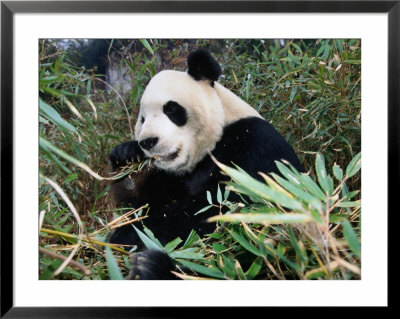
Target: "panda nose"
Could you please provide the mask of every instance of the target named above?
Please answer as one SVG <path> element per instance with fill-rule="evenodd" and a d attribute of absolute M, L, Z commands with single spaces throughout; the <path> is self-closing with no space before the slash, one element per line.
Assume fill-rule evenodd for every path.
<path fill-rule="evenodd" d="M 139 142 L 140 147 L 146 150 L 150 150 L 152 148 L 157 144 L 158 140 L 158 138 L 156 137 L 150 137 L 152 138 L 147 138 Z"/>

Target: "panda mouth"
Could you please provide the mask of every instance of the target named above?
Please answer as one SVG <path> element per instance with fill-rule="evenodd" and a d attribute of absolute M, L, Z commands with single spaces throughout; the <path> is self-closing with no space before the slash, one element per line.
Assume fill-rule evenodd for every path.
<path fill-rule="evenodd" d="M 180 152 L 181 149 L 179 147 L 176 151 L 167 155 L 162 155 L 164 156 L 158 155 L 154 156 L 155 159 L 161 161 L 171 161 L 175 160 L 178 156 Z"/>

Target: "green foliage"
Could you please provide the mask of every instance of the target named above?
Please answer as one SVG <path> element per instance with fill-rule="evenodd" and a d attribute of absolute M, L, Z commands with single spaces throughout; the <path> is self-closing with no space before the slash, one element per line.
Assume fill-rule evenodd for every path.
<path fill-rule="evenodd" d="M 105 237 L 109 230 L 106 226 L 114 217 L 122 213 L 113 207 L 109 198 L 106 178 L 109 178 L 110 169 L 107 159 L 112 147 L 124 140 L 128 140 L 132 118 L 126 107 L 129 99 L 123 98 L 117 91 L 109 90 L 99 74 L 75 65 L 73 61 L 76 57 L 67 50 L 63 50 L 56 40 L 40 40 L 39 92 L 39 125 L 40 139 L 39 144 L 40 152 L 39 167 L 41 175 L 49 177 L 62 186 L 69 198 L 75 205 L 86 231 L 85 249 L 80 249 L 85 265 L 92 269 L 91 279 L 107 279 L 106 262 L 103 254 L 98 254 L 104 244 Z M 55 251 L 65 257 L 71 248 L 64 246 L 69 242 L 77 243 L 77 236 L 67 236 L 77 232 L 76 222 L 64 201 L 57 196 L 49 185 L 41 181 L 39 190 L 40 200 L 40 210 L 43 214 L 42 228 L 60 233 L 42 232 L 41 242 L 55 247 Z M 40 269 L 47 269 L 53 260 L 41 254 Z M 70 268 L 65 268 L 57 278 L 70 278 Z M 96 251 L 97 257 L 92 260 L 88 257 L 86 250 Z M 78 279 L 83 277 L 81 273 Z"/>
<path fill-rule="evenodd" d="M 58 40 L 40 40 L 39 90 L 40 174 L 56 182 L 79 214 L 85 232 L 80 236 L 77 219 L 64 199 L 41 177 L 39 187 L 40 245 L 65 259 L 77 247 L 72 259 L 91 273 L 70 265 L 62 269 L 59 275 L 53 275 L 63 262 L 44 252 L 40 254 L 40 279 L 121 279 L 128 273 L 130 265 L 127 251 L 105 243 L 105 238 L 111 229 L 122 224 L 127 216 L 135 216 L 137 223 L 145 217 L 143 206 L 134 211 L 114 208 L 108 194 L 109 165 L 106 160 L 112 147 L 131 138 L 140 98 L 149 79 L 158 71 L 159 57 L 168 52 L 167 66 L 184 70 L 187 53 L 195 47 L 206 46 L 217 56 L 223 70 L 220 82 L 248 102 L 275 126 L 296 151 L 308 173 L 299 173 L 287 163 L 276 163 L 281 175 L 263 176 L 265 183 L 256 180 L 238 167 L 234 168 L 219 164 L 232 181 L 220 186 L 215 194 L 208 192 L 204 195 L 209 204 L 196 213 L 200 214 L 214 206 L 228 212 L 211 218 L 220 227 L 214 232 L 201 239 L 194 231 L 186 238 L 176 238 L 163 247 L 149 228 L 139 234 L 146 246 L 166 252 L 184 269 L 177 274 L 184 279 L 359 279 L 361 262 L 360 217 L 361 119 L 360 115 L 361 95 L 361 47 L 358 39 L 286 40 L 284 44 L 276 40 L 144 40 L 116 40 L 106 40 L 108 60 L 115 54 L 120 57 L 119 67 L 130 74 L 132 89 L 127 95 L 106 83 L 96 69 L 85 69 L 77 64 L 80 53 L 74 49 L 63 49 Z M 239 192 L 243 200 L 239 203 L 229 201 L 230 192 Z M 136 247 L 127 247 L 134 253 Z"/>
<path fill-rule="evenodd" d="M 124 278 L 118 266 L 117 262 L 112 253 L 110 248 L 108 247 L 107 246 L 105 250 L 106 252 L 106 257 L 107 265 L 109 276 L 111 280 L 123 280 Z"/>
<path fill-rule="evenodd" d="M 200 249 L 213 251 L 217 256 L 221 254 L 221 247 L 232 247 L 229 241 L 234 243 L 232 252 L 221 255 L 231 261 L 231 265 L 238 263 L 240 256 L 246 255 L 246 265 L 258 264 L 260 256 L 264 259 L 265 264 L 257 267 L 257 278 L 269 278 L 268 268 L 278 278 L 298 278 L 303 279 L 315 277 L 315 270 L 321 268 L 327 278 L 357 278 L 360 272 L 360 251 L 359 232 L 354 231 L 349 221 L 359 218 L 360 200 L 350 201 L 348 195 L 341 191 L 347 180 L 359 171 L 360 167 L 353 163 L 360 163 L 360 154 L 357 154 L 347 167 L 345 176 L 334 186 L 332 177 L 325 170 L 324 157 L 317 153 L 315 164 L 316 169 L 321 171 L 319 183 L 302 183 L 306 174 L 298 172 L 295 168 L 278 164 L 283 177 L 273 174 L 273 179 L 265 175 L 266 184 L 259 182 L 240 169 L 234 169 L 217 162 L 221 169 L 232 178 L 233 182 L 228 184 L 228 189 L 250 197 L 259 204 L 247 204 L 245 212 L 230 213 L 213 217 L 209 221 L 221 221 L 229 223 L 223 236 L 219 237 L 219 242 Z M 225 278 L 236 279 L 247 279 L 236 272 L 224 271 L 225 264 L 216 267 L 225 274 Z M 335 236 L 341 228 L 346 242 L 338 242 Z M 322 265 L 321 260 L 336 262 L 331 269 Z M 270 243 L 276 243 L 276 237 L 280 241 L 276 250 Z M 282 270 L 281 263 L 287 266 L 287 270 Z"/>
<path fill-rule="evenodd" d="M 307 169 L 311 167 L 314 155 L 319 152 L 324 154 L 326 159 L 330 163 L 336 162 L 344 167 L 347 158 L 352 157 L 361 150 L 360 138 L 361 76 L 361 51 L 360 40 L 333 39 L 335 40 L 289 40 L 283 47 L 279 41 L 232 40 L 224 46 L 229 49 L 217 51 L 223 66 L 223 84 L 231 89 L 257 109 L 266 119 L 270 121 L 299 153 Z"/>

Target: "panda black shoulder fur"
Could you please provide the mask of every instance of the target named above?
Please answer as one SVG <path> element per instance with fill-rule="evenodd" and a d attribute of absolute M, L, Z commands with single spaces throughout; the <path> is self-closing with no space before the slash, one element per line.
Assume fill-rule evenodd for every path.
<path fill-rule="evenodd" d="M 209 217 L 219 213 L 212 209 L 197 215 L 193 215 L 207 204 L 206 191 L 216 194 L 218 182 L 227 181 L 227 176 L 223 175 L 210 157 L 210 153 L 219 161 L 228 165 L 236 164 L 255 178 L 262 180 L 258 172 L 280 174 L 274 161 L 284 159 L 292 164 L 299 172 L 303 169 L 294 151 L 277 131 L 249 105 L 217 82 L 221 72 L 220 66 L 207 51 L 201 49 L 190 54 L 188 58 L 188 72 L 173 71 L 169 70 L 160 72 L 151 79 L 142 96 L 140 109 L 135 129 L 136 140 L 118 145 L 111 151 L 110 158 L 114 171 L 130 162 L 139 162 L 146 158 L 155 158 L 151 165 L 147 166 L 130 181 L 126 178 L 117 182 L 112 185 L 112 192 L 117 203 L 134 208 L 148 203 L 150 208 L 147 218 L 143 220 L 143 224 L 152 231 L 157 239 L 164 244 L 178 237 L 185 239 L 193 228 L 199 235 L 214 232 L 215 224 L 204 222 Z M 145 249 L 139 237 L 131 224 L 119 228 L 110 236 L 110 243 L 138 245 L 139 253 L 134 254 L 129 279 L 178 279 L 170 272 L 174 267 L 174 263 L 165 253 Z"/>

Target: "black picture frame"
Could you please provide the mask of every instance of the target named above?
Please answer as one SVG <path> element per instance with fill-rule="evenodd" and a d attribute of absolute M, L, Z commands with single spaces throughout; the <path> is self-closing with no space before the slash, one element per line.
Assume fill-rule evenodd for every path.
<path fill-rule="evenodd" d="M 171 13 L 209 12 L 218 13 L 228 12 L 305 13 L 388 13 L 388 163 L 388 193 L 388 211 L 395 210 L 395 199 L 398 195 L 396 185 L 399 181 L 399 159 L 400 129 L 398 124 L 400 110 L 399 106 L 400 78 L 400 0 L 391 1 L 279 1 L 138 1 L 1 1 L 1 191 L 1 240 L 0 244 L 1 260 L 1 318 L 102 318 L 189 317 L 198 311 L 191 308 L 185 308 L 87 307 L 52 308 L 48 307 L 27 308 L 15 307 L 13 300 L 13 247 L 11 242 L 13 225 L 13 120 L 13 25 L 14 13 L 121 13 L 132 12 L 143 13 L 148 12 Z M 218 308 L 209 311 L 213 315 L 223 315 L 225 309 Z M 389 228 L 395 226 L 389 213 L 388 234 L 392 234 Z M 236 315 L 245 314 L 247 310 L 234 310 Z M 390 297 L 388 301 L 389 309 L 391 304 Z M 388 242 L 390 250 L 390 236 Z"/>

